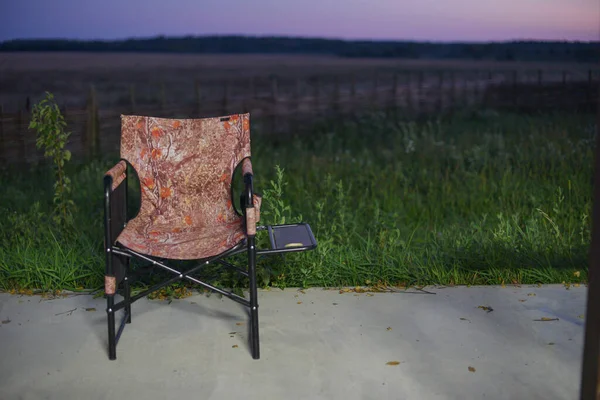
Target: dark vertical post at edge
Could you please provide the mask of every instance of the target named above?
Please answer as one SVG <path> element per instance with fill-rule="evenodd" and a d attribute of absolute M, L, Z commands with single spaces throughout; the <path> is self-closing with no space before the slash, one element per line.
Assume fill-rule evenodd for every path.
<path fill-rule="evenodd" d="M 0 104 L 0 165 L 2 165 L 2 163 L 6 162 L 7 155 L 5 154 L 6 150 L 4 135 L 4 108 L 3 104 Z"/>
<path fill-rule="evenodd" d="M 585 331 L 581 383 L 580 400 L 600 399 L 599 375 L 600 371 L 600 277 L 600 100 L 597 105 L 597 129 L 595 157 L 593 196 L 592 229 L 591 246 L 589 256 L 587 303 L 585 326 Z"/>

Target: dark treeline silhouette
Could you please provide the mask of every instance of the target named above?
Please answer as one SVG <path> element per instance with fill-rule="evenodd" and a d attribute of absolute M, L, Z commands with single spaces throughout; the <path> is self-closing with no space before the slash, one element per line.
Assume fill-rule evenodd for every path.
<path fill-rule="evenodd" d="M 148 52 L 171 53 L 236 54 L 319 54 L 359 58 L 365 57 L 386 58 L 434 59 L 462 59 L 516 61 L 559 61 L 596 62 L 600 61 L 600 42 L 519 41 L 480 43 L 451 43 L 433 42 L 344 40 L 332 39 L 285 37 L 213 36 L 192 37 L 169 37 L 159 36 L 152 38 L 142 38 L 106 41 L 100 40 L 34 39 L 22 39 L 0 42 L 0 51 L 56 51 L 99 52 Z"/>

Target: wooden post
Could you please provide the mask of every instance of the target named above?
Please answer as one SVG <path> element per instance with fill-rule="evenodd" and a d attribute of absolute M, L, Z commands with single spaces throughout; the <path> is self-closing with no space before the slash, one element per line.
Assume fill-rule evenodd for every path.
<path fill-rule="evenodd" d="M 334 81 L 334 88 L 332 98 L 334 114 L 335 113 L 337 114 L 341 112 L 340 95 L 340 89 L 339 80 L 338 76 L 335 76 Z"/>
<path fill-rule="evenodd" d="M 135 112 L 136 107 L 135 92 L 135 86 L 136 85 L 132 84 L 130 86 L 130 102 L 131 112 Z"/>
<path fill-rule="evenodd" d="M 196 108 L 196 112 L 198 117 L 202 116 L 201 115 L 201 88 L 199 80 L 196 79 L 194 85 L 195 94 Z"/>
<path fill-rule="evenodd" d="M 314 89 L 313 87 L 314 93 L 314 108 L 316 113 L 318 114 L 320 110 L 320 100 L 319 102 L 320 90 L 319 85 L 320 81 L 318 77 L 316 75 L 314 78 Z"/>
<path fill-rule="evenodd" d="M 456 90 L 455 73 L 454 71 L 450 71 L 450 92 L 449 107 L 451 111 L 455 108 L 456 96 Z"/>
<path fill-rule="evenodd" d="M 87 147 L 86 152 L 88 157 L 97 158 L 100 152 L 100 139 L 98 130 L 99 126 L 98 119 L 98 112 L 95 87 L 91 84 L 90 88 L 90 92 L 88 100 L 87 131 Z"/>
<path fill-rule="evenodd" d="M 379 77 L 377 73 L 374 74 L 371 102 L 373 104 L 371 104 L 373 108 L 377 108 L 378 96 L 378 91 Z"/>
<path fill-rule="evenodd" d="M 393 78 L 391 94 L 391 98 L 390 105 L 391 107 L 394 111 L 395 113 L 397 106 L 397 101 L 398 81 L 398 75 L 395 71 L 393 74 Z"/>
<path fill-rule="evenodd" d="M 160 104 L 161 110 L 165 111 L 166 102 L 165 83 L 163 82 L 161 82 L 160 95 Z"/>
<path fill-rule="evenodd" d="M 563 107 L 567 106 L 568 107 L 569 102 L 567 90 L 567 71 L 563 71 L 562 74 L 562 102 L 561 102 Z"/>
<path fill-rule="evenodd" d="M 274 76 L 271 80 L 271 98 L 274 105 L 275 103 L 275 106 L 278 102 L 278 81 L 276 77 Z"/>
<path fill-rule="evenodd" d="M 518 99 L 517 88 L 518 76 L 518 72 L 515 70 L 513 70 L 512 75 L 512 99 L 513 105 L 516 109 L 517 108 L 519 104 Z"/>
<path fill-rule="evenodd" d="M 437 113 L 441 113 L 443 110 L 444 80 L 444 71 L 440 69 L 439 73 L 438 88 L 437 92 L 436 111 Z"/>
<path fill-rule="evenodd" d="M 224 115 L 228 115 L 229 109 L 229 81 L 225 81 L 224 84 L 223 89 L 222 110 L 222 114 Z"/>
<path fill-rule="evenodd" d="M 296 85 L 294 94 L 294 98 L 295 100 L 293 105 L 294 107 L 294 112 L 298 112 L 299 111 L 301 107 L 302 97 L 302 81 L 299 77 L 296 81 Z"/>
<path fill-rule="evenodd" d="M 0 104 L 0 159 L 3 161 L 0 161 L 0 165 L 6 163 L 7 156 L 4 135 L 4 109 L 3 104 Z"/>
<path fill-rule="evenodd" d="M 19 144 L 18 149 L 18 162 L 16 163 L 21 163 L 26 164 L 26 142 L 24 136 L 28 131 L 23 129 L 24 121 L 23 111 L 20 107 L 17 114 L 16 124 L 17 128 L 16 132 L 17 134 L 17 140 Z"/>
<path fill-rule="evenodd" d="M 414 109 L 414 102 L 412 93 L 411 76 L 412 75 L 410 71 L 406 71 L 406 105 L 409 116 L 413 113 Z"/>
<path fill-rule="evenodd" d="M 255 77 L 251 77 L 249 82 L 252 99 L 257 99 L 258 97 L 258 93 L 257 86 L 255 82 Z"/>
<path fill-rule="evenodd" d="M 349 108 L 350 111 L 354 111 L 356 106 L 356 93 L 357 95 L 356 88 L 356 74 L 353 73 L 351 77 L 350 97 Z"/>
<path fill-rule="evenodd" d="M 270 131 L 272 135 L 278 131 L 278 123 L 279 107 L 278 84 L 277 76 L 273 76 L 271 80 L 271 98 L 272 104 L 270 112 L 271 116 L 271 127 Z"/>
<path fill-rule="evenodd" d="M 423 96 L 423 92 L 424 74 L 422 70 L 420 70 L 418 74 L 417 89 L 417 113 L 421 112 L 423 108 L 423 103 L 424 101 Z"/>
<path fill-rule="evenodd" d="M 586 110 L 592 111 L 593 109 L 593 88 L 594 84 L 593 79 L 593 72 L 590 68 L 590 70 L 588 70 L 588 79 L 587 92 L 586 90 L 587 96 L 587 103 Z"/>
<path fill-rule="evenodd" d="M 538 68 L 537 73 L 537 94 L 536 98 L 537 104 L 537 109 L 540 110 L 543 108 L 544 97 L 543 94 L 544 91 L 543 86 L 543 70 Z"/>

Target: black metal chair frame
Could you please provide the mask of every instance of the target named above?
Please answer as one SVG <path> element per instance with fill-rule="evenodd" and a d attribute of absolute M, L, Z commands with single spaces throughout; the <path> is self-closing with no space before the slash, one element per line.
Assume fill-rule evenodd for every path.
<path fill-rule="evenodd" d="M 106 268 L 105 275 L 105 289 L 107 302 L 108 330 L 108 354 L 110 360 L 116 360 L 116 347 L 126 324 L 131 323 L 131 304 L 140 299 L 166 286 L 185 279 L 214 292 L 218 293 L 248 308 L 250 312 L 250 348 L 253 359 L 260 359 L 260 354 L 256 266 L 257 255 L 262 255 L 304 251 L 316 248 L 316 241 L 308 224 L 294 224 L 282 225 L 278 227 L 306 226 L 310 244 L 302 246 L 256 250 L 256 235 L 247 234 L 247 238 L 231 249 L 212 257 L 199 260 L 199 264 L 184 272 L 171 267 L 154 258 L 115 244 L 116 239 L 127 223 L 128 196 L 127 192 L 129 171 L 126 171 L 124 180 L 114 185 L 113 178 L 109 175 L 104 176 L 104 197 L 105 255 Z M 236 271 L 249 279 L 249 300 L 232 292 L 221 289 L 192 276 L 211 263 L 215 262 Z M 131 276 L 129 264 L 131 258 L 137 258 L 151 263 L 152 267 L 158 267 L 173 274 L 172 278 L 157 284 L 131 297 Z M 252 201 L 254 193 L 252 173 L 248 173 L 243 176 L 245 190 L 240 197 L 240 204 L 245 222 L 246 210 L 254 207 Z M 247 252 L 248 266 L 247 270 L 226 262 L 224 258 Z M 268 230 L 271 244 L 275 248 L 271 226 L 258 226 L 255 231 Z M 124 308 L 124 317 L 116 329 L 115 313 Z M 123 291 L 123 300 L 115 303 L 115 296 L 120 285 Z M 111 284 L 116 290 L 106 290 Z M 127 169 L 134 169 L 124 160 L 127 164 Z"/>

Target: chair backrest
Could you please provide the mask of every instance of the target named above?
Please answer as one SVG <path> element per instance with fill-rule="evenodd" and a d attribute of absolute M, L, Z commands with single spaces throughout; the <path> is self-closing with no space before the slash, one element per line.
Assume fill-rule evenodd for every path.
<path fill-rule="evenodd" d="M 231 203 L 230 191 L 232 178 L 235 168 L 245 158 L 250 156 L 250 135 L 249 114 L 239 114 L 223 117 L 196 119 L 174 119 L 127 115 L 122 115 L 121 157 L 130 163 L 139 176 L 141 188 L 141 204 L 138 218 L 150 218 L 155 226 L 164 224 L 174 231 L 191 227 L 206 227 L 240 221 Z"/>

